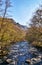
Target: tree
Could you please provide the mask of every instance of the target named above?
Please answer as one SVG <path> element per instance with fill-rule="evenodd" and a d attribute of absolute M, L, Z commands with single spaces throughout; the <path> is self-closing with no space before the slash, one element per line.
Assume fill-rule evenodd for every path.
<path fill-rule="evenodd" d="M 3 25 L 6 14 L 9 7 L 11 7 L 10 0 L 5 0 L 5 8 L 3 14 L 2 23 L 1 21 L 1 26 L 0 31 L 2 29 L 4 25 Z M 2 42 L 2 39 L 4 35 L 4 34 L 7 29 L 6 28 L 3 32 L 1 39 Z M 5 25 L 6 27 L 6 24 Z"/>
<path fill-rule="evenodd" d="M 42 6 L 38 9 L 37 9 L 34 15 L 31 20 L 30 28 L 29 28 L 27 33 L 26 36 L 28 41 L 30 42 L 31 41 L 33 45 L 42 47 Z"/>
<path fill-rule="evenodd" d="M 4 48 L 5 48 L 5 45 L 8 45 L 4 43 L 4 46 L 3 46 L 3 38 L 5 33 L 7 29 L 7 26 L 8 24 L 4 23 L 6 21 L 8 22 L 7 19 L 5 20 L 5 17 L 6 17 L 8 11 L 7 10 L 8 10 L 8 8 L 10 8 L 11 6 L 10 0 L 0 0 L 0 13 L 3 13 L 3 15 L 0 15 L 0 16 L 2 16 L 1 21 L 0 21 L 1 24 L 0 24 L 0 34 L 1 34 L 1 38 L 0 38 L 0 48 L 2 50 L 2 53 Z M 4 9 L 3 9 L 3 6 L 4 6 Z M 2 35 L 1 32 L 2 32 Z M 3 47 L 4 47 L 4 48 Z M 6 49 L 5 50 L 6 50 Z"/>
<path fill-rule="evenodd" d="M 8 8 L 12 6 L 11 5 L 10 0 L 5 0 L 4 3 L 5 9 L 4 7 L 4 11 L 2 10 L 3 13 L 2 18 L 0 29 L 0 31 L 3 29 L 4 25 L 6 26 L 6 24 L 2 24 L 4 23 L 4 21 Z M 4 34 L 4 33 L 6 30 L 4 30 L 2 36 L 1 35 L 1 40 L 0 40 L 1 42 Z M 0 0 L 0 4 L 0 5 L 3 5 L 3 4 L 1 4 L 3 1 L 4 0 Z"/>

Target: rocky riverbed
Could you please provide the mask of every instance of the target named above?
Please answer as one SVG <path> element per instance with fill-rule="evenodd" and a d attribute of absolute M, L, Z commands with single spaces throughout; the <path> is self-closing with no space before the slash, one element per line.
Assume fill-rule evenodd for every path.
<path fill-rule="evenodd" d="M 11 47 L 9 49 L 10 51 L 7 56 L 4 57 L 4 63 L 3 61 L 2 63 L 3 60 L 0 59 L 0 65 L 42 65 L 42 52 L 40 52 L 35 48 L 31 46 L 26 42 L 19 42 L 13 45 L 11 45 Z"/>

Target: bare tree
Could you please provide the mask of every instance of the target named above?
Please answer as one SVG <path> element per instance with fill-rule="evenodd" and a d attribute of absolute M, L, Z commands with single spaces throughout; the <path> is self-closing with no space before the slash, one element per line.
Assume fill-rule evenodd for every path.
<path fill-rule="evenodd" d="M 0 0 L 0 12 L 2 12 L 4 14 L 2 15 L 2 20 L 0 21 L 1 22 L 1 25 L 0 25 L 0 32 L 1 32 L 1 30 L 3 30 L 3 32 L 1 36 L 1 39 L 0 39 L 0 47 L 3 53 L 3 48 L 1 44 L 3 43 L 3 37 L 4 37 L 4 34 L 7 30 L 6 28 L 4 29 L 5 25 L 7 27 L 7 24 L 4 24 L 5 18 L 6 17 L 8 11 L 8 8 L 10 8 L 11 7 L 11 3 L 10 0 Z M 3 9 L 3 6 L 4 6 L 4 9 Z M 7 18 L 6 21 L 7 21 Z M 3 29 L 4 29 L 4 30 Z M 5 50 L 6 50 L 6 49 Z"/>
<path fill-rule="evenodd" d="M 4 20 L 8 11 L 7 12 L 8 8 L 12 7 L 11 6 L 11 4 L 10 0 L 5 0 L 5 6 L 2 18 L 0 31 L 1 31 L 4 26 L 3 22 L 4 24 Z M 7 29 L 6 28 L 3 32 L 2 37 L 1 35 L 1 40 L 0 41 L 2 41 L 4 34 Z M 0 4 L 2 1 L 0 0 Z M 1 3 L 1 5 L 2 5 L 2 4 Z M 6 27 L 6 24 L 5 25 Z"/>
<path fill-rule="evenodd" d="M 28 28 L 28 31 L 26 35 L 26 37 L 29 42 L 32 41 L 32 43 L 35 42 L 34 46 L 35 45 L 37 45 L 42 46 L 42 6 L 40 7 L 38 8 L 40 9 L 37 9 L 33 16 L 31 20 L 31 24 L 29 25 L 31 25 L 29 30 Z"/>
<path fill-rule="evenodd" d="M 5 0 L 5 9 L 4 9 L 2 21 L 1 26 L 2 28 L 3 24 L 2 25 L 3 22 L 7 12 L 8 8 L 12 6 L 11 5 L 10 0 Z"/>

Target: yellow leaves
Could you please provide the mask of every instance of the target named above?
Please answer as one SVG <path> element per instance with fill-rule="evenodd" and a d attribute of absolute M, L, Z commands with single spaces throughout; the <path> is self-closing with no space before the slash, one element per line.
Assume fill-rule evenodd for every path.
<path fill-rule="evenodd" d="M 42 28 L 41 27 L 37 28 L 39 27 L 30 27 L 27 32 L 26 36 L 26 40 L 29 42 L 31 42 L 34 46 L 38 46 L 42 47 Z"/>
<path fill-rule="evenodd" d="M 23 32 L 19 26 L 18 27 L 16 23 L 15 25 L 15 21 L 14 23 L 13 20 L 5 18 L 3 24 L 2 22 L 3 26 L 1 29 L 0 34 L 0 41 L 3 34 L 3 36 L 2 41 L 4 42 L 9 42 L 16 41 L 14 42 L 19 41 L 22 39 L 23 39 L 23 38 L 25 35 L 24 30 Z M 0 21 L 0 25 L 1 25 L 2 19 L 1 17 Z M 7 44 L 8 43 L 6 43 L 6 44 Z"/>
<path fill-rule="evenodd" d="M 5 17 L 4 22 L 2 22 L 2 18 L 0 19 L 0 28 L 2 29 L 0 30 L 0 47 L 2 51 L 2 53 L 0 53 L 2 55 L 3 52 L 3 55 L 6 55 L 8 51 L 7 51 L 7 49 L 5 49 L 5 47 L 9 47 L 11 45 L 11 42 L 18 42 L 24 39 L 25 33 L 17 24 L 15 24 L 15 22 L 13 22 L 13 20 L 10 19 L 6 19 Z M 1 27 L 1 23 L 2 23 L 2 27 Z M 1 48 L 1 47 L 3 47 Z M 3 48 L 3 49 L 2 49 Z M 5 49 L 5 50 L 4 49 Z"/>
<path fill-rule="evenodd" d="M 8 40 L 9 38 L 9 34 L 5 33 L 4 32 L 3 40 Z"/>
<path fill-rule="evenodd" d="M 42 47 L 42 42 L 34 41 L 32 44 L 33 46 Z"/>

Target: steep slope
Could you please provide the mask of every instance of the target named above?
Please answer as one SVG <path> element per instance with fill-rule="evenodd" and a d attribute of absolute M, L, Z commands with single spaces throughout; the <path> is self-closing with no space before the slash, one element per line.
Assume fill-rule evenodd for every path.
<path fill-rule="evenodd" d="M 0 34 L 0 40 L 4 42 L 4 43 L 8 42 L 7 43 L 20 41 L 23 40 L 24 40 L 25 34 L 24 30 L 19 26 L 17 24 L 13 19 L 9 19 L 5 18 L 3 22 L 2 22 L 2 18 L 0 18 L 0 25 L 1 29 Z M 1 24 L 2 23 L 2 27 Z"/>

